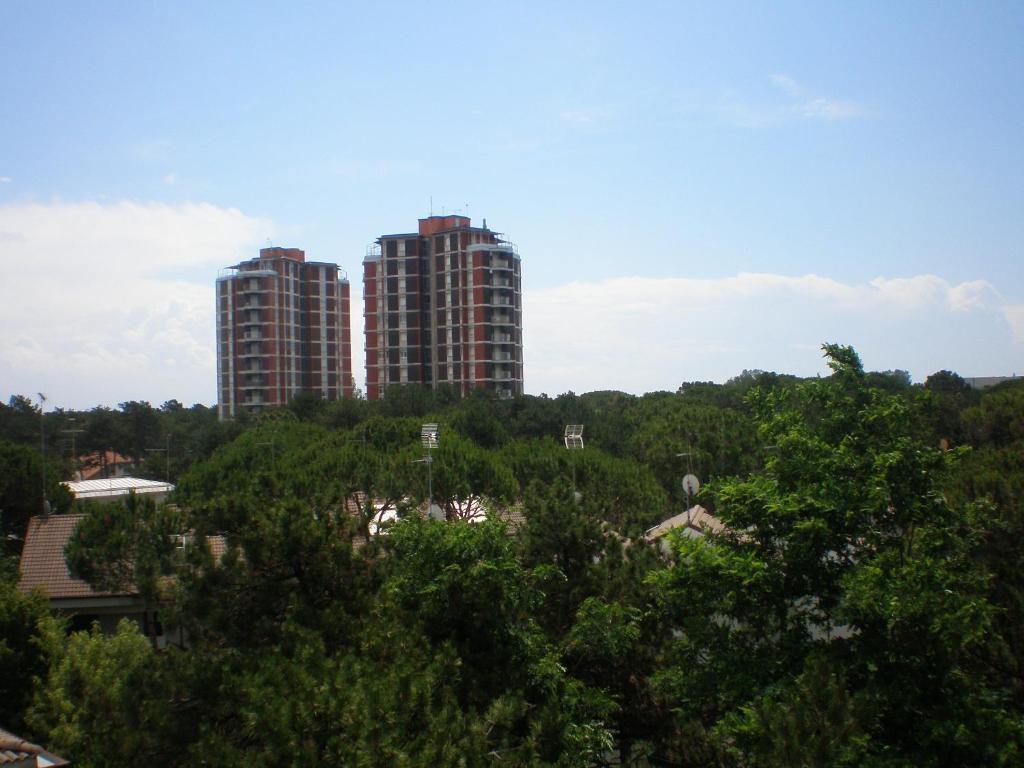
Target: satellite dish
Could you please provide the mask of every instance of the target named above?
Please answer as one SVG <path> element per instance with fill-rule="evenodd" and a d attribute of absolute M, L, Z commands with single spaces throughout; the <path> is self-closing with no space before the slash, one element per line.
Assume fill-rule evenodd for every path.
<path fill-rule="evenodd" d="M 700 482 L 696 476 L 692 474 L 686 474 L 681 481 L 681 487 L 688 496 L 694 496 L 699 492 L 700 486 Z"/>

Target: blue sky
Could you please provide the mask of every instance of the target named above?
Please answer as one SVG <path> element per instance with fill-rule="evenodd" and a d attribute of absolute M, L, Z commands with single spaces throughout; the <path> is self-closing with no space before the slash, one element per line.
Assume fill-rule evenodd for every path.
<path fill-rule="evenodd" d="M 254 254 L 269 239 L 348 268 L 356 297 L 364 248 L 381 233 L 413 229 L 418 216 L 461 208 L 517 242 L 524 261 L 527 392 L 674 389 L 683 379 L 725 379 L 754 366 L 808 375 L 822 370 L 818 343 L 853 342 L 870 368 L 906 368 L 918 379 L 945 367 L 970 375 L 1024 373 L 1024 157 L 1022 153 L 1024 7 L 1017 3 L 380 3 L 4 3 L 0 7 L 0 256 L 6 275 L 0 286 L 0 396 L 48 387 L 57 404 L 83 406 L 132 398 L 213 402 L 212 282 L 218 268 Z"/>

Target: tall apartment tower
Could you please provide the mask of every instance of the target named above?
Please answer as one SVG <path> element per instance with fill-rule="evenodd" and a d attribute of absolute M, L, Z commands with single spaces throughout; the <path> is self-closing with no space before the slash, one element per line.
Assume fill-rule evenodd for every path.
<path fill-rule="evenodd" d="M 496 392 L 500 398 L 523 393 L 521 261 L 515 246 L 484 226 L 472 227 L 469 217 L 450 215 L 420 219 L 417 233 L 383 235 L 369 248 L 363 264 L 366 371 L 366 395 L 371 401 L 385 396 L 387 387 L 413 383 L 431 386 L 450 384 L 462 395 L 481 387 Z"/>
<path fill-rule="evenodd" d="M 259 257 L 230 267 L 217 279 L 218 407 L 220 419 L 231 418 L 241 411 L 254 412 L 266 407 L 287 404 L 294 395 L 307 392 L 329 400 L 352 395 L 350 324 L 350 284 L 336 263 L 307 262 L 301 249 L 275 247 L 260 249 Z"/>

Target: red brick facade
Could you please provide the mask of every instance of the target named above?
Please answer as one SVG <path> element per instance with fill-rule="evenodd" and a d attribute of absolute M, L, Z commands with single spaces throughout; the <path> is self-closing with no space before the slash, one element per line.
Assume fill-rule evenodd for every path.
<path fill-rule="evenodd" d="M 420 219 L 417 233 L 380 236 L 366 257 L 363 267 L 366 368 L 366 393 L 369 400 L 382 397 L 389 386 L 413 383 L 431 386 L 450 384 L 463 395 L 476 388 L 487 388 L 506 398 L 523 393 L 521 278 L 520 258 L 514 246 L 485 227 L 472 227 L 469 217 L 453 215 Z"/>
<path fill-rule="evenodd" d="M 235 265 L 217 281 L 218 399 L 220 418 L 230 418 L 241 410 L 257 411 L 265 407 L 287 404 L 298 393 L 311 393 L 330 400 L 352 395 L 350 284 L 336 264 L 306 261 L 303 250 L 292 248 L 261 248 L 259 258 Z"/>

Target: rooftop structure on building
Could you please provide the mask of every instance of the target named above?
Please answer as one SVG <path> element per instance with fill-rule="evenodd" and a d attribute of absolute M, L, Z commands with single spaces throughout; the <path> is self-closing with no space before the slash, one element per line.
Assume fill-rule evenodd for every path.
<path fill-rule="evenodd" d="M 85 481 L 97 479 L 124 477 L 129 475 L 132 468 L 132 463 L 130 459 L 110 449 L 102 451 L 95 451 L 78 457 L 76 464 L 78 468 L 74 474 L 74 481 Z"/>
<path fill-rule="evenodd" d="M 986 389 L 1008 382 L 1015 382 L 1022 379 L 1015 373 L 1008 376 L 967 377 L 963 379 L 968 385 L 975 389 Z"/>
<path fill-rule="evenodd" d="M 75 481 L 68 481 L 63 484 L 74 494 L 75 500 L 86 501 L 112 501 L 127 496 L 132 493 L 158 501 L 164 501 L 169 493 L 174 490 L 174 485 L 170 483 L 126 476 L 112 478 Z"/>
<path fill-rule="evenodd" d="M 459 215 L 431 216 L 419 220 L 418 232 L 383 235 L 369 248 L 363 264 L 366 371 L 366 393 L 368 400 L 384 397 L 389 387 L 418 383 L 432 388 L 448 384 L 463 396 L 476 388 L 489 390 L 504 398 L 523 393 L 522 297 L 520 257 L 514 245 L 485 225 L 473 228 L 469 217 Z"/>
<path fill-rule="evenodd" d="M 352 395 L 353 385 L 351 370 L 350 284 L 343 270 L 333 263 L 306 261 L 304 251 L 296 248 L 269 247 L 261 249 L 259 257 L 225 269 L 217 281 L 217 343 L 218 411 L 221 419 L 231 418 L 241 411 L 255 412 L 270 406 L 286 405 L 296 395 L 305 393 L 331 400 Z"/>

